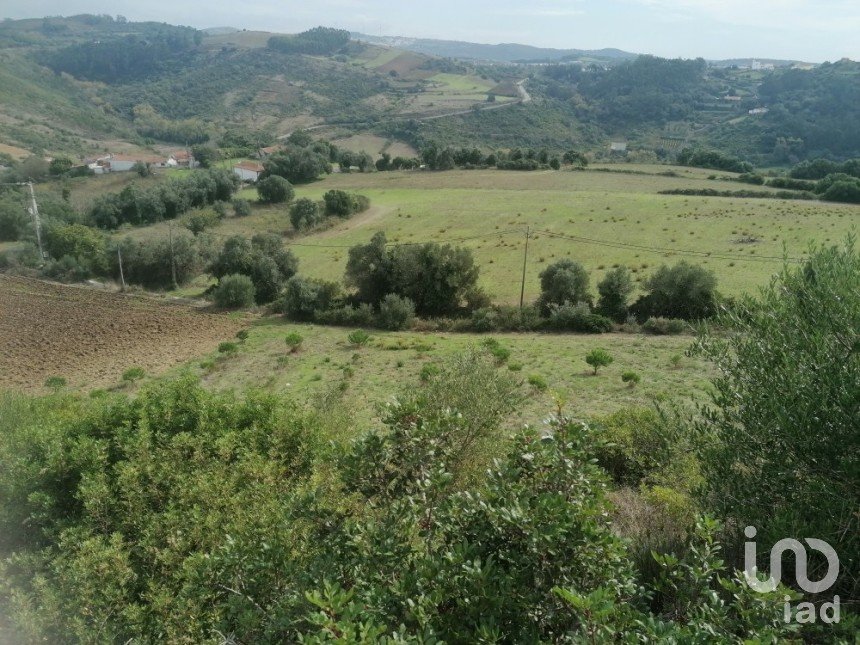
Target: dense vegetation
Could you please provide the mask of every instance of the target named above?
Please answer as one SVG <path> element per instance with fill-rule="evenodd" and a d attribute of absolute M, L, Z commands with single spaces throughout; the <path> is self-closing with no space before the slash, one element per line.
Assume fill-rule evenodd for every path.
<path fill-rule="evenodd" d="M 858 307 L 856 250 L 850 247 L 818 250 L 804 266 L 787 268 L 758 299 L 748 299 L 721 321 L 742 334 L 703 333 L 700 349 L 718 364 L 713 402 L 698 421 L 664 411 L 625 409 L 589 424 L 570 419 L 561 401 L 544 428 L 526 428 L 507 438 L 499 426 L 520 400 L 515 381 L 493 360 L 498 344 L 454 358 L 387 407 L 378 426 L 345 439 L 350 419 L 336 392 L 305 408 L 269 395 L 207 393 L 190 375 L 148 385 L 134 397 L 116 393 L 82 397 L 57 392 L 44 398 L 0 396 L 0 601 L 15 640 L 133 640 L 271 642 L 618 642 L 635 637 L 657 642 L 781 642 L 793 639 L 850 642 L 859 626 L 850 604 L 857 596 L 858 546 L 851 526 L 856 487 L 856 408 Z M 754 593 L 738 575 L 743 539 L 735 533 L 748 521 L 769 529 L 766 537 L 821 536 L 836 546 L 842 563 L 838 592 L 844 597 L 840 625 L 787 624 L 782 616 L 786 594 L 796 603 L 801 596 L 785 585 L 770 593 Z M 299 352 L 303 340 L 296 333 L 286 340 Z"/>
<path fill-rule="evenodd" d="M 277 51 L 290 54 L 299 54 L 320 55 L 333 53 L 344 47 L 350 41 L 350 33 L 344 30 L 322 27 L 318 27 L 295 35 L 271 37 L 268 42 L 268 47 Z"/>

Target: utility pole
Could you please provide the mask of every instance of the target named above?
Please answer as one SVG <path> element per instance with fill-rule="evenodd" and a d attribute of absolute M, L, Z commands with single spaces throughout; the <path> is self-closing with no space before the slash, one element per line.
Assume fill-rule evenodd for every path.
<path fill-rule="evenodd" d="M 530 228 L 531 227 L 527 226 L 525 238 L 525 246 L 523 266 L 522 277 L 522 282 L 520 304 L 520 309 L 522 310 L 524 306 L 524 297 L 526 278 L 526 269 L 527 265 L 528 253 L 530 234 Z"/>
<path fill-rule="evenodd" d="M 176 273 L 176 269 L 174 252 L 173 233 L 173 223 L 172 220 L 169 224 L 169 242 L 171 258 L 171 267 L 173 287 L 174 289 L 178 288 Z"/>
<path fill-rule="evenodd" d="M 122 287 L 122 291 L 126 291 L 126 284 L 124 278 L 123 266 L 122 262 L 121 247 L 118 245 L 117 250 L 120 276 L 121 280 Z"/>
<path fill-rule="evenodd" d="M 34 226 L 36 234 L 37 243 L 40 255 L 43 261 L 45 259 L 45 255 L 42 243 L 41 232 L 41 225 L 39 213 L 32 180 L 27 181 L 31 200 L 31 204 L 29 210 L 34 222 Z"/>

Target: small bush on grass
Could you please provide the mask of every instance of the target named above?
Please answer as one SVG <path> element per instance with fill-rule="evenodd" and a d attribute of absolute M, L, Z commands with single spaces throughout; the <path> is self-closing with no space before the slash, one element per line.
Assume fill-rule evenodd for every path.
<path fill-rule="evenodd" d="M 427 382 L 440 373 L 440 369 L 438 365 L 434 363 L 425 363 L 422 368 L 419 375 L 422 382 Z"/>
<path fill-rule="evenodd" d="M 301 349 L 304 339 L 298 332 L 290 332 L 285 338 L 285 343 L 289 348 L 291 353 L 297 353 Z"/>
<path fill-rule="evenodd" d="M 348 335 L 348 340 L 350 344 L 354 346 L 359 348 L 364 347 L 369 343 L 371 337 L 369 333 L 363 330 L 358 329 Z"/>
<path fill-rule="evenodd" d="M 128 369 L 123 373 L 122 378 L 123 383 L 132 384 L 142 379 L 145 375 L 145 371 L 139 367 L 133 367 Z"/>
<path fill-rule="evenodd" d="M 45 382 L 45 387 L 51 390 L 55 393 L 66 387 L 67 381 L 64 377 L 58 376 L 52 376 L 47 378 Z"/>
<path fill-rule="evenodd" d="M 531 374 L 527 380 L 528 384 L 532 386 L 535 390 L 543 392 L 547 390 L 548 386 L 547 382 L 543 376 L 536 374 Z"/>
<path fill-rule="evenodd" d="M 254 284 L 250 277 L 239 274 L 233 274 L 223 277 L 213 292 L 213 299 L 217 307 L 224 309 L 237 309 L 250 307 L 254 305 L 256 292 Z"/>
<path fill-rule="evenodd" d="M 233 204 L 234 214 L 237 217 L 246 217 L 252 215 L 252 208 L 250 202 L 247 200 L 238 198 L 233 200 Z"/>
<path fill-rule="evenodd" d="M 592 313 L 589 306 L 585 303 L 580 303 L 576 305 L 566 303 L 562 305 L 550 305 L 548 325 L 552 330 L 585 333 L 593 333 L 600 334 L 610 332 L 613 325 L 610 319 L 600 315 Z"/>
<path fill-rule="evenodd" d="M 595 377 L 598 373 L 598 370 L 602 367 L 606 367 L 614 362 L 614 358 L 609 353 L 602 349 L 595 349 L 585 356 L 585 360 L 587 364 L 593 368 Z"/>
<path fill-rule="evenodd" d="M 633 388 L 641 382 L 641 376 L 637 373 L 633 371 L 625 371 L 622 375 L 622 381 L 628 385 L 628 387 Z"/>
<path fill-rule="evenodd" d="M 234 342 L 227 341 L 219 344 L 218 349 L 219 353 L 225 356 L 232 356 L 238 354 L 238 345 Z"/>

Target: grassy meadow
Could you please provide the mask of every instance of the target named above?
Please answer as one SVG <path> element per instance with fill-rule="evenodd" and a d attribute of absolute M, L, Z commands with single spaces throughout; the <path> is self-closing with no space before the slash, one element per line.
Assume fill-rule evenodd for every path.
<path fill-rule="evenodd" d="M 526 423 L 539 424 L 562 400 L 566 411 L 577 418 L 608 413 L 628 405 L 650 405 L 652 401 L 672 398 L 682 403 L 704 399 L 709 371 L 700 360 L 683 356 L 693 339 L 689 336 L 649 337 L 631 334 L 596 336 L 536 334 L 495 334 L 491 335 L 402 332 L 372 332 L 369 344 L 361 349 L 348 342 L 349 329 L 290 323 L 279 317 L 269 317 L 254 323 L 236 355 L 228 357 L 216 353 L 187 365 L 200 374 L 206 386 L 217 390 L 259 388 L 307 401 L 344 386 L 344 401 L 362 428 L 376 417 L 379 406 L 390 400 L 399 391 L 420 387 L 422 369 L 473 347 L 483 352 L 482 343 L 492 337 L 512 352 L 509 359 L 498 367 L 522 381 L 521 389 L 526 398 L 515 417 L 510 420 L 512 427 Z M 583 357 L 594 348 L 605 348 L 615 360 L 595 376 Z M 284 339 L 290 332 L 297 332 L 305 339 L 299 352 L 291 353 Z M 622 372 L 633 370 L 643 378 L 633 389 L 621 381 Z M 531 376 L 538 376 L 546 382 L 546 390 L 528 383 Z"/>
<path fill-rule="evenodd" d="M 838 242 L 857 227 L 858 206 L 801 201 L 658 195 L 659 190 L 686 188 L 736 190 L 749 187 L 740 183 L 708 179 L 710 171 L 660 166 L 603 166 L 617 172 L 505 172 L 501 171 L 395 172 L 364 174 L 336 174 L 313 184 L 297 187 L 296 196 L 320 199 L 325 191 L 335 188 L 359 192 L 371 198 L 372 208 L 348 221 L 334 221 L 330 227 L 300 235 L 291 230 L 286 206 L 256 206 L 251 217 L 226 220 L 213 231 L 218 236 L 272 231 L 284 234 L 299 260 L 302 274 L 329 280 L 342 280 L 349 246 L 368 241 L 376 231 L 385 231 L 390 243 L 445 242 L 472 248 L 481 271 L 481 283 L 497 302 L 515 302 L 519 300 L 526 227 L 531 227 L 526 288 L 527 301 L 538 297 L 539 272 L 555 260 L 568 257 L 581 262 L 591 271 L 593 285 L 614 265 L 627 265 L 641 281 L 663 263 L 672 264 L 682 259 L 701 264 L 717 273 L 720 291 L 731 296 L 756 290 L 780 268 L 784 249 L 790 257 L 802 257 L 811 242 Z M 138 237 L 167 234 L 167 224 L 116 233 Z M 253 200 L 257 196 L 253 189 L 243 189 L 241 196 Z M 546 232 L 589 239 L 572 240 L 549 236 Z M 677 176 L 660 175 L 671 169 Z"/>

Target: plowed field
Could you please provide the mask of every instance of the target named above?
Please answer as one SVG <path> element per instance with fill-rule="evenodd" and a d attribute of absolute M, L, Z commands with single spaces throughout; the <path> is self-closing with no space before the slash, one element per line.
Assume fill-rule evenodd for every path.
<path fill-rule="evenodd" d="M 0 275 L 0 388 L 34 391 L 42 389 L 46 378 L 57 375 L 66 378 L 70 387 L 89 389 L 114 385 L 120 381 L 122 373 L 131 366 L 141 367 L 149 374 L 157 374 L 177 364 L 213 350 L 219 342 L 232 338 L 243 323 L 226 316 L 206 313 L 189 306 L 163 303 L 147 297 L 132 296 Z"/>

